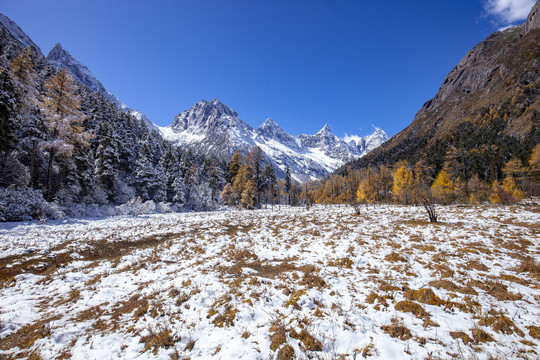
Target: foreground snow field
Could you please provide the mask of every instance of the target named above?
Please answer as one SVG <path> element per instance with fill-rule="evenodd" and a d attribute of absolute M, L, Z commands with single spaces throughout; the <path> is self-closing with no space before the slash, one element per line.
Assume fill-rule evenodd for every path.
<path fill-rule="evenodd" d="M 271 359 L 344 358 L 419 359 L 457 358 L 470 359 L 536 359 L 540 357 L 540 208 L 532 206 L 500 207 L 440 207 L 441 224 L 429 224 L 422 208 L 399 206 L 364 207 L 359 217 L 347 206 L 317 206 L 310 209 L 285 207 L 272 210 L 172 214 L 47 223 L 0 224 L 0 358 L 147 359 Z"/>

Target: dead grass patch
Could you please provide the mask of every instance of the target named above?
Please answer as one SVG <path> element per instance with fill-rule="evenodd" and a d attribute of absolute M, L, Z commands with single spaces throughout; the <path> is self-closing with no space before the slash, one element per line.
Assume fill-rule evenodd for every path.
<path fill-rule="evenodd" d="M 412 336 L 411 332 L 399 319 L 395 318 L 391 318 L 391 323 L 387 325 L 381 326 L 381 329 L 390 335 L 391 337 L 398 338 L 403 341 L 408 340 L 413 337 Z"/>
<path fill-rule="evenodd" d="M 383 259 L 389 262 L 407 262 L 407 259 L 401 255 L 395 252 L 391 252 L 391 253 L 386 255 Z"/>
<path fill-rule="evenodd" d="M 529 331 L 529 335 L 534 338 L 536 339 L 540 339 L 540 327 L 538 326 L 531 325 L 526 327 Z"/>
<path fill-rule="evenodd" d="M 417 301 L 424 304 L 433 305 L 437 306 L 445 304 L 445 301 L 436 296 L 432 289 L 428 288 L 422 288 L 418 290 L 408 290 L 404 293 L 404 297 L 409 300 Z"/>
<path fill-rule="evenodd" d="M 9 350 L 17 347 L 21 349 L 26 349 L 32 346 L 38 339 L 50 337 L 51 331 L 51 322 L 60 319 L 60 315 L 46 320 L 38 320 L 30 324 L 25 325 L 15 332 L 5 337 L 0 339 L 0 350 Z"/>
<path fill-rule="evenodd" d="M 149 335 L 141 337 L 140 342 L 144 344 L 144 352 L 151 350 L 154 355 L 157 355 L 160 348 L 169 348 L 175 345 L 176 339 L 171 335 L 173 330 L 167 329 L 161 329 L 155 332 L 151 329 L 149 329 Z"/>
<path fill-rule="evenodd" d="M 294 348 L 290 345 L 286 344 L 286 345 L 282 347 L 279 351 L 277 355 L 277 360 L 291 360 L 295 359 L 295 353 Z"/>
<path fill-rule="evenodd" d="M 473 341 L 471 337 L 466 333 L 461 331 L 456 331 L 458 332 L 450 332 L 450 336 L 455 339 L 461 339 L 465 345 L 466 345 Z"/>
<path fill-rule="evenodd" d="M 411 301 L 404 300 L 399 302 L 395 305 L 395 309 L 399 311 L 405 312 L 409 312 L 416 316 L 418 318 L 425 319 L 423 318 L 428 318 L 430 317 L 429 313 L 425 311 L 423 307 L 419 304 Z"/>
<path fill-rule="evenodd" d="M 305 349 L 309 351 L 322 351 L 322 343 L 312 335 L 305 329 L 306 328 L 302 329 L 300 333 L 297 333 L 293 328 L 289 333 L 291 337 L 300 341 Z"/>
<path fill-rule="evenodd" d="M 487 332 L 479 327 L 475 325 L 471 330 L 474 340 L 478 343 L 490 342 L 494 341 L 493 337 Z"/>

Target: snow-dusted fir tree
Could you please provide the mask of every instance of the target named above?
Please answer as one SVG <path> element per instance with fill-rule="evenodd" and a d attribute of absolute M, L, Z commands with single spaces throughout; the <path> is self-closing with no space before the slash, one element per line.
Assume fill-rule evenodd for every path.
<path fill-rule="evenodd" d="M 28 46 L 21 54 L 13 59 L 9 64 L 9 74 L 13 82 L 13 90 L 17 97 L 16 108 L 17 115 L 16 120 L 17 136 L 19 143 L 19 148 L 17 152 L 17 156 L 11 156 L 10 162 L 19 162 L 19 157 L 26 153 L 29 154 L 29 172 L 27 175 L 28 181 L 25 180 L 24 186 L 33 186 L 35 177 L 39 143 L 44 139 L 44 134 L 45 130 L 38 109 L 40 104 L 38 87 L 39 87 L 38 75 L 35 68 L 34 55 L 34 51 Z M 22 183 L 20 174 L 16 174 L 17 182 Z"/>
<path fill-rule="evenodd" d="M 152 152 L 151 142 L 144 142 L 139 152 L 135 172 L 135 181 L 138 195 L 144 200 L 164 201 L 166 200 L 165 179 L 164 169 L 159 164 L 155 164 L 153 160 L 154 156 Z"/>
<path fill-rule="evenodd" d="M 64 68 L 59 71 L 47 81 L 46 86 L 47 90 L 42 102 L 42 108 L 45 114 L 46 120 L 46 124 L 48 131 L 47 140 L 42 143 L 43 149 L 48 152 L 47 182 L 46 191 L 47 200 L 51 200 L 53 193 L 53 172 L 56 158 L 60 157 L 68 159 L 72 157 L 75 146 L 88 146 L 91 137 L 90 133 L 86 131 L 82 125 L 85 115 L 79 110 L 80 100 L 76 93 L 76 86 L 70 73 Z"/>
<path fill-rule="evenodd" d="M 14 112 L 17 100 L 14 91 L 14 86 L 7 71 L 3 70 L 0 70 L 0 186 L 9 186 L 12 182 L 14 178 L 13 170 L 9 160 L 12 151 L 16 150 L 18 144 L 16 134 L 16 126 L 17 126 Z"/>
<path fill-rule="evenodd" d="M 119 156 L 117 146 L 118 141 L 115 137 L 113 130 L 109 124 L 106 122 L 102 124 L 99 134 L 98 145 L 96 151 L 94 167 L 94 172 L 98 182 L 102 188 L 108 195 L 108 199 L 112 200 L 114 185 L 114 180 L 120 175 L 118 174 Z"/>

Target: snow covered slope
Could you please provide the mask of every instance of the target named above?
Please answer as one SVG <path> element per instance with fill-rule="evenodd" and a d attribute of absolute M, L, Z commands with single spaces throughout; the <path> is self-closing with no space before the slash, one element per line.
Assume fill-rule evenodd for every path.
<path fill-rule="evenodd" d="M 259 128 L 254 129 L 239 117 L 235 111 L 216 99 L 210 101 L 203 100 L 197 103 L 191 108 L 177 115 L 171 125 L 167 127 L 160 128 L 164 137 L 179 146 L 186 146 L 198 153 L 217 156 L 228 159 L 239 149 L 245 152 L 255 146 L 259 146 L 276 167 L 279 175 L 283 176 L 285 170 L 288 165 L 294 179 L 301 182 L 321 178 L 347 162 L 362 156 L 388 139 L 387 135 L 380 129 L 366 138 L 356 137 L 347 142 L 333 134 L 327 124 L 315 135 L 302 135 L 295 136 L 285 131 L 273 119 L 267 119 Z"/>
<path fill-rule="evenodd" d="M 0 13 L 0 23 L 4 25 L 7 30 L 20 42 L 23 47 L 29 47 L 27 46 L 33 47 L 38 57 L 43 56 L 41 50 L 16 23 L 6 16 Z"/>
<path fill-rule="evenodd" d="M 47 61 L 57 69 L 64 68 L 70 71 L 74 78 L 82 84 L 86 86 L 94 92 L 99 92 L 105 95 L 107 99 L 114 103 L 121 109 L 129 113 L 139 119 L 144 121 L 148 125 L 150 129 L 157 129 L 156 125 L 148 119 L 145 115 L 138 111 L 129 108 L 124 103 L 111 93 L 107 91 L 103 85 L 92 73 L 88 68 L 88 67 L 71 55 L 68 51 L 64 49 L 60 43 L 56 43 L 47 56 Z"/>

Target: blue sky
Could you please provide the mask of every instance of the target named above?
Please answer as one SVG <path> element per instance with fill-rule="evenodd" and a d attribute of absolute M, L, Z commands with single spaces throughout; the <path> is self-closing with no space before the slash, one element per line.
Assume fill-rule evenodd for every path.
<path fill-rule="evenodd" d="M 240 117 L 256 128 L 269 116 L 291 133 L 315 133 L 328 123 L 336 135 L 371 133 L 375 125 L 393 136 L 407 126 L 423 103 L 435 95 L 446 75 L 473 46 L 498 29 L 522 22 L 535 0 L 411 0 L 389 1 L 341 0 L 204 0 L 151 1 L 101 0 L 85 1 L 0 0 L 0 11 L 16 22 L 46 54 L 57 42 L 88 67 L 106 88 L 129 106 L 139 110 L 161 127 L 172 123 L 174 116 L 202 99 L 217 98 L 237 111 Z"/>

